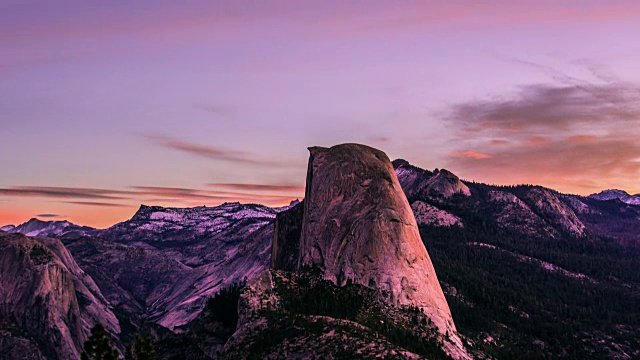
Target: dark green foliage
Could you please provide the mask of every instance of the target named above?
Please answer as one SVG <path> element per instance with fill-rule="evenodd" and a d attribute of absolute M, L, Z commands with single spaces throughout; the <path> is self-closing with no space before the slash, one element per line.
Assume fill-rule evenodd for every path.
<path fill-rule="evenodd" d="M 111 346 L 109 339 L 105 331 L 104 327 L 101 323 L 97 323 L 91 330 L 91 335 L 88 340 L 84 344 L 84 350 L 81 354 L 81 360 L 119 360 L 119 354 L 117 350 Z"/>
<path fill-rule="evenodd" d="M 125 350 L 125 360 L 134 360 L 133 354 L 131 346 L 127 346 Z"/>
<path fill-rule="evenodd" d="M 158 353 L 164 358 L 172 360 L 187 360 L 210 359 L 205 353 L 211 353 L 213 348 L 221 348 L 236 330 L 238 319 L 238 303 L 244 283 L 238 283 L 222 289 L 209 299 L 200 316 L 187 325 L 188 331 L 172 333 L 161 337 L 156 344 Z"/>
<path fill-rule="evenodd" d="M 208 321 L 216 321 L 221 322 L 223 326 L 227 329 L 228 334 L 227 338 L 234 332 L 237 326 L 238 318 L 238 303 L 241 290 L 244 286 L 244 282 L 239 284 L 233 284 L 232 286 L 222 289 L 211 298 L 208 300 L 204 310 L 205 316 Z"/>
<path fill-rule="evenodd" d="M 43 247 L 39 245 L 34 245 L 31 249 L 29 255 L 31 260 L 37 265 L 45 264 L 53 260 L 53 257 L 49 251 Z"/>
<path fill-rule="evenodd" d="M 500 359 L 515 358 L 536 358 L 593 359 L 611 357 L 611 343 L 617 343 L 628 349 L 640 349 L 640 267 L 638 261 L 640 254 L 637 248 L 623 246 L 616 241 L 591 234 L 585 238 L 577 239 L 567 235 L 554 239 L 537 238 L 532 235 L 508 230 L 495 224 L 495 213 L 501 210 L 500 205 L 482 200 L 487 191 L 494 188 L 479 184 L 471 184 L 473 197 L 466 199 L 458 198 L 438 206 L 462 218 L 465 228 L 422 227 L 421 234 L 440 280 L 456 288 L 458 296 L 446 296 L 456 325 L 460 333 L 473 339 L 485 353 Z M 585 274 L 595 281 L 583 280 L 545 269 L 538 264 L 520 260 L 521 254 L 554 264 L 572 272 Z M 518 193 L 530 187 L 522 186 L 500 189 Z M 483 342 L 487 333 L 498 340 L 498 345 Z M 496 245 L 499 249 L 469 245 L 475 242 Z"/>
<path fill-rule="evenodd" d="M 423 321 L 417 320 L 413 327 L 409 327 L 400 325 L 376 314 L 363 317 L 360 322 L 373 330 L 377 333 L 381 334 L 390 342 L 417 354 L 423 355 L 430 359 L 451 359 L 446 355 L 442 349 L 442 343 L 437 340 L 437 331 L 433 328 L 428 328 L 427 325 L 426 317 L 422 317 Z M 430 335 L 428 337 L 420 336 L 416 334 L 423 331 L 427 328 L 426 332 Z"/>
<path fill-rule="evenodd" d="M 269 315 L 272 321 L 279 325 L 261 334 L 261 339 L 253 346 L 260 347 L 255 349 L 258 354 L 286 339 L 296 336 L 297 332 L 304 331 L 306 335 L 315 331 L 321 333 L 322 323 L 310 323 L 299 315 L 319 315 L 348 320 L 364 325 L 368 330 L 358 336 L 365 338 L 382 338 L 397 346 L 431 359 L 450 359 L 442 349 L 442 344 L 438 339 L 437 330 L 418 308 L 410 307 L 399 309 L 386 305 L 386 299 L 381 298 L 376 291 L 362 286 L 349 283 L 345 286 L 337 286 L 330 281 L 323 280 L 316 269 L 309 269 L 292 275 L 296 285 L 276 283 L 276 289 L 282 300 L 285 312 L 276 312 Z M 352 336 L 357 332 L 353 327 L 344 331 Z M 301 326 L 301 321 L 307 325 Z"/>
<path fill-rule="evenodd" d="M 289 290 L 286 295 L 287 310 L 293 313 L 316 315 L 322 315 L 340 319 L 355 320 L 362 309 L 364 299 L 355 286 L 346 286 L 338 290 L 332 282 L 328 281 L 318 281 L 311 284 L 307 277 L 299 282 L 300 286 Z"/>
<path fill-rule="evenodd" d="M 135 348 L 135 353 L 134 358 L 137 360 L 155 360 L 157 359 L 155 347 L 154 346 L 151 337 L 144 338 L 139 334 L 136 335 L 134 350 Z"/>

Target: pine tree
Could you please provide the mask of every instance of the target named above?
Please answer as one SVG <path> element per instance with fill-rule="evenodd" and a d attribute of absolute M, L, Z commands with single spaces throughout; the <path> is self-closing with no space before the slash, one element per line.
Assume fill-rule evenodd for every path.
<path fill-rule="evenodd" d="M 157 360 L 156 350 L 152 342 L 152 338 L 150 336 L 145 339 L 138 333 L 135 340 L 135 350 L 136 360 Z"/>
<path fill-rule="evenodd" d="M 101 323 L 97 323 L 91 330 L 91 335 L 87 341 L 85 341 L 83 349 L 84 350 L 81 354 L 81 360 L 119 360 L 119 354 L 117 350 L 111 346 L 109 339 L 105 331 L 104 327 Z"/>
<path fill-rule="evenodd" d="M 127 346 L 125 350 L 125 360 L 134 360 L 133 354 L 131 346 Z"/>

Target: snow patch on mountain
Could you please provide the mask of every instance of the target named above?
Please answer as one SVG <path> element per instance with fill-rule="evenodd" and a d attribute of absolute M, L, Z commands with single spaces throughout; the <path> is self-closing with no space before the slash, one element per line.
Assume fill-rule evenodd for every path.
<path fill-rule="evenodd" d="M 0 231 L 5 232 L 11 232 L 15 227 L 15 225 L 6 225 L 2 227 L 0 227 Z"/>
<path fill-rule="evenodd" d="M 624 191 L 615 189 L 611 189 L 609 190 L 605 190 L 601 192 L 596 194 L 592 194 L 587 197 L 602 201 L 619 200 L 625 203 L 632 205 L 640 205 L 640 194 L 635 195 L 631 195 Z"/>
<path fill-rule="evenodd" d="M 18 233 L 29 236 L 54 237 L 61 237 L 70 233 L 81 235 L 88 235 L 93 233 L 95 229 L 89 227 L 76 225 L 65 220 L 63 221 L 43 221 L 33 218 L 28 221 L 17 226 L 11 227 L 12 226 L 3 227 L 3 231 L 11 233 Z"/>

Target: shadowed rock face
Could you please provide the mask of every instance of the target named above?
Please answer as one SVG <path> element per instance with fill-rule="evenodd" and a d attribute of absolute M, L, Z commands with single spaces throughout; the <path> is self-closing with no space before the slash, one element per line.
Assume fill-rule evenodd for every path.
<path fill-rule="evenodd" d="M 0 330 L 0 359 L 39 359 L 43 355 L 50 359 L 80 359 L 79 352 L 84 341 L 88 338 L 91 329 L 97 321 L 103 323 L 110 334 L 120 333 L 119 323 L 94 281 L 80 269 L 66 249 L 59 240 L 46 238 L 32 238 L 19 234 L 0 234 L 0 325 L 9 329 L 8 333 Z"/>
<path fill-rule="evenodd" d="M 416 221 L 390 161 L 384 152 L 363 145 L 345 144 L 328 148 L 314 147 L 310 149 L 303 222 L 300 244 L 299 267 L 318 266 L 324 271 L 324 277 L 342 286 L 350 279 L 354 282 L 382 290 L 397 305 L 414 305 L 424 309 L 442 333 L 456 333 L 450 312 L 429 257 L 420 237 Z"/>
<path fill-rule="evenodd" d="M 299 245 L 304 209 L 304 202 L 300 202 L 288 210 L 280 213 L 276 216 L 274 228 L 274 237 L 272 247 L 271 268 L 280 269 L 290 271 L 297 270 L 298 264 Z"/>

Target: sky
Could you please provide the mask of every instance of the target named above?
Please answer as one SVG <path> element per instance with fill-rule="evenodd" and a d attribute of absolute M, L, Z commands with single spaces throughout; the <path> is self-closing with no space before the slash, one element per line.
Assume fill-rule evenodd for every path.
<path fill-rule="evenodd" d="M 391 159 L 403 158 L 422 168 L 447 168 L 464 179 L 496 184 L 540 184 L 563 192 L 585 195 L 613 187 L 640 194 L 640 41 L 640 1 L 496 1 L 133 1 L 3 1 L 0 7 L 0 224 L 19 223 L 33 218 L 66 220 L 102 228 L 130 218 L 141 204 L 186 207 L 237 201 L 279 206 L 303 195 L 309 146 L 357 142 L 383 149 Z"/>

